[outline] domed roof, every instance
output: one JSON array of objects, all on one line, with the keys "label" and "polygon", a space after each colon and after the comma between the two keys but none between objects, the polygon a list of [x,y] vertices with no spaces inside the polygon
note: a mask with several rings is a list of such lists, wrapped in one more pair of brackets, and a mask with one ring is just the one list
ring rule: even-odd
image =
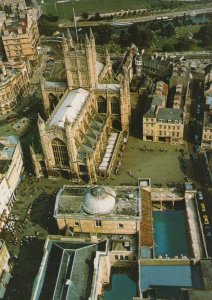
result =
[{"label": "domed roof", "polygon": [[116,202],[115,198],[116,194],[113,190],[113,189],[107,186],[97,186],[90,188],[85,191],[83,200],[82,205],[82,209],[83,207],[84,211],[90,214],[106,214],[111,212],[114,207]]}]

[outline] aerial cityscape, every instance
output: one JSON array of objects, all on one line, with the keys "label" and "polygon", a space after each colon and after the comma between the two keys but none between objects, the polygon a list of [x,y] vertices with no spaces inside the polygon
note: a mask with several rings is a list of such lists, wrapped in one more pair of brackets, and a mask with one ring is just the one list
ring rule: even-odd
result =
[{"label": "aerial cityscape", "polygon": [[11,300],[129,300],[146,299],[159,300],[212,300],[212,4],[210,0],[0,0],[0,272],[0,299]]}]

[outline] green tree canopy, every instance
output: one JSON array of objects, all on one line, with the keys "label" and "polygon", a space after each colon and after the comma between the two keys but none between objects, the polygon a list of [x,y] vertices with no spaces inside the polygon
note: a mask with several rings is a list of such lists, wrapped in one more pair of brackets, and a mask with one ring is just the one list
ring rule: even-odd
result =
[{"label": "green tree canopy", "polygon": [[162,28],[161,33],[161,35],[167,37],[167,38],[171,38],[175,33],[175,26],[172,24],[170,23],[168,24]]},{"label": "green tree canopy", "polygon": [[95,28],[96,38],[97,45],[98,44],[108,44],[106,43],[110,42],[112,36],[113,30],[112,26],[108,25],[104,25],[102,24]]},{"label": "green tree canopy", "polygon": [[195,36],[197,38],[201,40],[203,45],[203,46],[208,47],[212,47],[212,22],[209,23],[201,27],[199,31]]}]

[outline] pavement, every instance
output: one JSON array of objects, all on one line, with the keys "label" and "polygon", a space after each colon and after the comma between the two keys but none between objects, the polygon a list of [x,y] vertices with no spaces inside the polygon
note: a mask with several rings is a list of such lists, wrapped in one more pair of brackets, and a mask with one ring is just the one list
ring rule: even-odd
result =
[{"label": "pavement", "polygon": [[38,181],[34,176],[26,176],[24,180],[20,185],[17,191],[17,200],[12,209],[11,214],[15,220],[9,222],[9,226],[10,228],[13,221],[14,224],[12,232],[5,230],[1,236],[6,242],[11,257],[12,269],[12,278],[9,283],[8,287],[6,291],[5,299],[22,300],[30,299],[32,285],[38,270],[43,254],[43,247],[47,234],[58,234],[56,223],[53,218],[53,212],[55,200],[55,191],[59,189],[64,184],[68,184],[68,181],[62,179],[52,180],[46,179],[42,181]]}]

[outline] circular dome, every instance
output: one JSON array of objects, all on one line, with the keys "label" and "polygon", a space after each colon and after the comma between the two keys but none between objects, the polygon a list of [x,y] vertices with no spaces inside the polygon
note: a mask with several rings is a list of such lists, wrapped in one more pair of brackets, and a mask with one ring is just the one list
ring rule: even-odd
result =
[{"label": "circular dome", "polygon": [[114,207],[116,202],[115,198],[116,194],[113,190],[113,189],[107,186],[98,186],[87,189],[84,195],[82,206],[85,212],[86,212],[90,214],[106,214],[111,212]]}]

